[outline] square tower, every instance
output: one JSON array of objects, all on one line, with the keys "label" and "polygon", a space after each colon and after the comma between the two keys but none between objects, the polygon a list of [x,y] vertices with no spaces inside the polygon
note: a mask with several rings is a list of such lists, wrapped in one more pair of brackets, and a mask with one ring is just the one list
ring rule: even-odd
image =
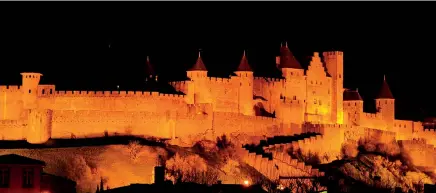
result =
[{"label": "square tower", "polygon": [[332,103],[331,107],[332,122],[340,124],[343,124],[343,94],[344,90],[343,85],[343,52],[339,51],[332,51],[323,53],[323,58],[326,65],[327,71],[332,77],[332,87],[331,91],[332,95]]}]

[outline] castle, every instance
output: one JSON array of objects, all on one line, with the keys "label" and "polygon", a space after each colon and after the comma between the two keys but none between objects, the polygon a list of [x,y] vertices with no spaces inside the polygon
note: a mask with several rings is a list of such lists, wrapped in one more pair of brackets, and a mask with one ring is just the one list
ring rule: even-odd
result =
[{"label": "castle", "polygon": [[[170,139],[184,139],[213,138],[223,134],[242,133],[253,136],[291,135],[311,131],[315,131],[331,138],[330,146],[340,144],[354,136],[371,135],[365,132],[374,129],[398,140],[425,139],[428,143],[436,145],[436,137],[433,131],[425,130],[421,122],[395,119],[395,100],[385,79],[381,83],[380,95],[375,99],[377,113],[367,113],[363,111],[363,101],[357,90],[343,89],[343,52],[337,51],[325,52],[321,55],[315,52],[307,69],[303,69],[286,44],[280,47],[280,55],[276,59],[277,67],[282,73],[282,78],[255,77],[244,52],[238,68],[227,78],[209,77],[207,69],[200,55],[194,65],[187,72],[187,80],[169,82],[176,92],[168,94],[155,91],[57,91],[54,85],[40,85],[41,73],[22,73],[22,86],[0,86],[0,134],[3,140],[26,140],[30,143],[43,143],[52,138],[75,138],[121,134],[148,136]],[[158,77],[153,73],[153,68],[147,58],[147,79],[150,83],[158,81]]]}]

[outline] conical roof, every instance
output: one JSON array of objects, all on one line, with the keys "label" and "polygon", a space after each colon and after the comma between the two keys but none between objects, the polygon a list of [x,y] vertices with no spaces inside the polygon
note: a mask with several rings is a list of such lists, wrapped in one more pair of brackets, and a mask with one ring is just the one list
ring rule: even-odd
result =
[{"label": "conical roof", "polygon": [[197,60],[193,67],[190,68],[189,71],[207,71],[207,70],[202,60],[200,52],[199,52]]},{"label": "conical roof", "polygon": [[379,94],[376,99],[394,99],[394,98],[388,84],[387,84],[385,76],[384,75],[384,80],[381,88]]},{"label": "conical roof", "polygon": [[283,44],[280,50],[280,68],[288,68],[299,69],[303,69],[298,61],[288,47],[287,43],[287,41],[283,47]]},{"label": "conical roof", "polygon": [[245,49],[241,60],[239,65],[237,69],[237,71],[252,71],[252,70],[249,64],[247,59]]}]

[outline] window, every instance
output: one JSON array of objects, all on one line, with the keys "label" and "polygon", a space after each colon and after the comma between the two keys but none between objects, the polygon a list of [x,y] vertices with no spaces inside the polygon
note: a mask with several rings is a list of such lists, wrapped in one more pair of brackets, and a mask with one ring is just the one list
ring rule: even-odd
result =
[{"label": "window", "polygon": [[33,184],[34,178],[34,170],[30,168],[25,168],[27,169],[23,169],[23,187],[25,188],[29,188],[33,187],[34,183]]},{"label": "window", "polygon": [[9,168],[1,168],[0,171],[0,187],[6,188],[9,187],[10,179],[10,172]]},{"label": "window", "polygon": [[293,96],[293,100],[296,100],[296,96]]},{"label": "window", "polygon": [[42,93],[43,94],[45,94],[45,90],[43,88]]},{"label": "window", "polygon": [[29,88],[28,92],[31,93],[31,90]]}]

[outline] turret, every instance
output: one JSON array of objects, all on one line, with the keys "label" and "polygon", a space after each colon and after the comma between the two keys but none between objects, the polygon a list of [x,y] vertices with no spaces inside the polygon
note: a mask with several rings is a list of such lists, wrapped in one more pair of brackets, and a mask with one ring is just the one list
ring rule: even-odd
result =
[{"label": "turret", "polygon": [[280,68],[282,72],[282,76],[286,78],[287,79],[293,76],[304,76],[304,70],[297,59],[295,57],[288,47],[287,41],[284,46],[283,44],[280,49],[280,57],[276,59],[278,60],[275,62],[279,63],[279,68]]},{"label": "turret", "polygon": [[187,76],[191,81],[188,86],[188,92],[187,90],[188,99],[187,103],[210,103],[210,99],[208,93],[208,78],[207,74],[208,72],[203,62],[200,52],[199,52],[197,60],[193,67],[190,68],[187,72]]},{"label": "turret", "polygon": [[187,77],[191,79],[191,80],[199,78],[203,78],[207,77],[207,72],[208,72],[203,62],[200,52],[199,51],[198,56],[196,63],[187,71]]},{"label": "turret", "polygon": [[383,82],[379,93],[375,100],[376,102],[377,113],[381,113],[383,120],[385,120],[389,130],[390,129],[391,129],[393,125],[393,122],[395,118],[395,100],[390,89],[385,76],[384,77]]},{"label": "turret", "polygon": [[346,114],[347,119],[347,123],[350,124],[360,125],[360,120],[363,113],[363,101],[358,91],[358,89],[354,90],[345,90],[343,95],[344,107],[344,111]]},{"label": "turret", "polygon": [[276,58],[278,65],[282,73],[282,75],[285,79],[285,85],[282,91],[281,95],[287,100],[295,100],[304,101],[306,98],[306,84],[305,80],[304,71],[300,64],[288,47],[286,42],[284,46],[282,43],[280,50],[280,56]]},{"label": "turret", "polygon": [[238,67],[235,73],[238,77],[240,80],[239,88],[238,95],[239,93],[238,100],[239,108],[239,112],[245,115],[252,115],[254,114],[253,103],[253,72],[249,64],[246,56],[246,52],[244,51],[242,58]]},{"label": "turret", "polygon": [[331,91],[332,95],[332,103],[331,107],[332,122],[335,122],[339,124],[343,124],[343,95],[344,91],[343,82],[343,52],[339,51],[333,51],[329,52],[323,52],[323,58],[327,68],[327,72],[328,72],[332,79],[332,87]]},{"label": "turret", "polygon": [[21,72],[22,78],[22,84],[21,89],[23,93],[22,97],[23,99],[23,107],[26,109],[31,109],[36,108],[37,90],[42,74],[38,73],[28,72],[23,72],[22,74]]}]

